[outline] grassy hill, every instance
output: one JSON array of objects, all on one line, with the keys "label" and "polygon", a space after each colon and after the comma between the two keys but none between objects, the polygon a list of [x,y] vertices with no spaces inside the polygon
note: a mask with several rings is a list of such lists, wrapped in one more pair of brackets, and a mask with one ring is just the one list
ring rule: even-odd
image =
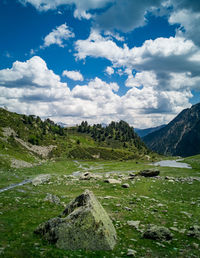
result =
[{"label": "grassy hill", "polygon": [[26,116],[10,112],[0,107],[0,153],[1,157],[0,165],[5,167],[13,164],[20,160],[26,162],[20,164],[28,167],[28,163],[37,163],[43,159],[57,158],[60,157],[72,159],[92,159],[125,160],[138,158],[145,159],[147,154],[153,156],[141,140],[134,132],[133,128],[123,121],[118,123],[112,122],[111,124],[104,128],[100,125],[89,126],[85,121],[80,126],[68,128],[63,128],[49,119],[42,121],[40,118],[33,115]]}]

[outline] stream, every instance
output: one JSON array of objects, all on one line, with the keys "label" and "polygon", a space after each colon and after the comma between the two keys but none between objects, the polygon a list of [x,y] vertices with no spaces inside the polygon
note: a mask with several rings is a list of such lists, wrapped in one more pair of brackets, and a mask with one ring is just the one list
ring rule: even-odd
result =
[{"label": "stream", "polygon": [[4,188],[0,189],[0,193],[1,193],[8,190],[12,189],[18,186],[21,186],[26,184],[31,183],[32,180],[28,179],[25,180],[19,183],[15,184],[13,184]]},{"label": "stream", "polygon": [[[189,164],[181,162],[179,162],[183,160],[179,159],[177,160],[164,160],[157,162],[156,162],[150,165],[165,167],[186,168],[189,169],[193,168],[189,165]],[[12,189],[18,186],[21,186],[26,184],[31,183],[32,180],[31,179],[27,179],[19,183],[13,184],[4,188],[0,189],[0,193],[1,193],[8,190]],[[104,172],[104,175],[105,174],[122,173],[132,173],[137,172],[133,170],[131,171],[116,171]],[[79,162],[75,160],[74,162],[75,162],[79,169],[84,171],[89,170],[92,168],[94,169],[94,167],[86,168],[82,166]],[[82,172],[81,171],[77,171],[72,173],[73,176],[80,176]],[[98,174],[103,174],[103,173],[95,173]],[[102,168],[98,168],[96,169],[100,169]]]}]

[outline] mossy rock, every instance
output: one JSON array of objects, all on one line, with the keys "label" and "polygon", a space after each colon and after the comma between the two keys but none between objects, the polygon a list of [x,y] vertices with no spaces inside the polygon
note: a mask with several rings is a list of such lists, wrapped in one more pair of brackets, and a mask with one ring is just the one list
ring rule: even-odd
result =
[{"label": "mossy rock", "polygon": [[170,240],[172,239],[172,235],[169,229],[165,227],[161,226],[154,225],[150,224],[144,232],[143,234],[143,238],[157,240],[163,241]]},{"label": "mossy rock", "polygon": [[104,209],[101,205],[97,200],[92,192],[86,190],[84,193],[77,197],[72,201],[68,205],[64,211],[59,217],[51,219],[48,221],[40,225],[34,232],[43,236],[43,237],[51,243],[55,243],[58,248],[68,250],[112,250],[115,246],[117,237],[115,229],[108,215]]}]

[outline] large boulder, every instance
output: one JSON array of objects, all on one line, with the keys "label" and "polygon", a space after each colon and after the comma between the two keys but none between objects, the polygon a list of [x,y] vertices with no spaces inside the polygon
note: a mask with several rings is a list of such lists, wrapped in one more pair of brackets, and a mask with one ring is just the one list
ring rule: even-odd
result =
[{"label": "large boulder", "polygon": [[160,173],[160,171],[158,170],[142,170],[144,171],[140,171],[138,174],[138,175],[146,177],[154,177],[159,175]]},{"label": "large boulder", "polygon": [[76,250],[80,249],[89,250],[112,250],[115,246],[117,237],[115,229],[108,215],[104,209],[95,197],[93,193],[89,190],[85,190],[85,192],[77,197],[69,203],[63,213],[58,217],[52,219],[39,225],[35,232],[36,234],[40,234],[47,240],[51,243],[54,243],[59,248],[67,250]]}]

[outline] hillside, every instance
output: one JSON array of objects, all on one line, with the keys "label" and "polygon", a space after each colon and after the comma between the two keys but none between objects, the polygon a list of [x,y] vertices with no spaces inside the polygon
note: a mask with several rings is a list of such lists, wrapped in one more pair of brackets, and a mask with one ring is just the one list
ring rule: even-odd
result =
[{"label": "hillside", "polygon": [[28,166],[35,162],[39,162],[43,159],[47,159],[61,157],[75,159],[124,159],[145,158],[145,155],[150,153],[145,145],[128,124],[122,121],[118,123],[112,122],[111,124],[104,128],[99,125],[90,126],[84,121],[80,126],[68,128],[64,128],[56,124],[49,119],[43,121],[38,117],[31,115],[27,116],[14,113],[1,108],[0,111],[0,150],[1,160],[0,165],[7,166],[20,166],[19,159],[22,166]]},{"label": "hillside", "polygon": [[157,152],[161,154],[170,155],[177,155],[185,157],[188,156],[195,155],[200,153],[200,102],[190,108],[184,110],[174,119],[167,125],[163,128],[144,137],[143,139],[147,146],[152,150]]}]

